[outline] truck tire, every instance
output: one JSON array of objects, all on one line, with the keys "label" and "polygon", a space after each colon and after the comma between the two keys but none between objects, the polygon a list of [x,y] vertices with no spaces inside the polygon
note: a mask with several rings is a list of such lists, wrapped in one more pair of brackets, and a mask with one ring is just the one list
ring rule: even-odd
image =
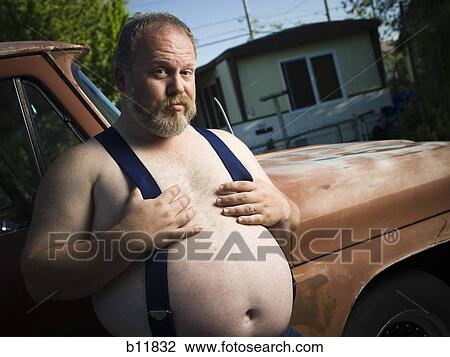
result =
[{"label": "truck tire", "polygon": [[344,329],[343,336],[381,336],[385,337],[392,336],[450,336],[450,286],[434,276],[424,272],[415,270],[404,270],[385,277],[363,292],[353,307]]}]

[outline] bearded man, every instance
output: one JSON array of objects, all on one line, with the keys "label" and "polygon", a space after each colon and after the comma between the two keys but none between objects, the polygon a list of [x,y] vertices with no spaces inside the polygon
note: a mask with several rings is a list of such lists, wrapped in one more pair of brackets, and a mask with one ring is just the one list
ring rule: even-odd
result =
[{"label": "bearded man", "polygon": [[[54,163],[41,182],[23,258],[23,271],[30,294],[38,301],[49,296],[54,299],[72,299],[92,295],[97,317],[113,335],[166,336],[278,336],[298,335],[289,325],[294,293],[290,268],[277,242],[271,233],[276,229],[295,231],[299,223],[299,209],[274,186],[248,148],[239,139],[224,131],[195,128],[188,124],[196,114],[195,97],[196,48],[191,30],[175,16],[165,13],[145,13],[130,17],[122,29],[116,54],[116,81],[122,96],[122,112],[120,118],[111,128],[66,152]],[[230,241],[244,243],[250,255],[256,257],[260,248],[270,248],[273,253],[262,259],[191,259],[185,256],[170,260],[164,247],[177,252],[189,252],[189,242],[201,242],[202,252],[212,255],[221,251]],[[49,240],[50,232],[78,232],[75,240]],[[101,240],[112,243],[119,232],[120,244],[109,251],[106,244],[97,244]],[[131,259],[120,247],[142,258],[146,253],[153,252],[148,259]],[[82,259],[93,243],[97,245],[97,254]],[[55,253],[54,259],[49,259],[49,249]]]}]

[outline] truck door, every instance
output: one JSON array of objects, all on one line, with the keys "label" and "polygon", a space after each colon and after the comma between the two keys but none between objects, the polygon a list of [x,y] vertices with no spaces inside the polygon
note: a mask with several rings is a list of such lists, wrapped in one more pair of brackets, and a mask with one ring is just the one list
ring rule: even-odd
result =
[{"label": "truck door", "polygon": [[64,151],[82,141],[80,133],[64,112],[39,83],[19,78],[0,79],[0,265],[0,311],[2,315],[2,323],[0,327],[0,335],[7,336],[103,335],[103,331],[96,320],[89,298],[72,301],[48,301],[34,302],[27,293],[20,267],[20,260],[32,214],[33,202],[40,180],[51,163]]}]

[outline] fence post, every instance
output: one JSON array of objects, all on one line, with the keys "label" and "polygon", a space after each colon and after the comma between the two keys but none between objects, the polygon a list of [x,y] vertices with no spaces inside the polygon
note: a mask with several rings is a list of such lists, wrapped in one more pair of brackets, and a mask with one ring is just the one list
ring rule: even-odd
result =
[{"label": "fence post", "polygon": [[338,130],[338,134],[339,142],[342,143],[343,141],[342,129],[341,128],[340,123],[337,123],[336,125]]},{"label": "fence post", "polygon": [[361,134],[359,126],[358,118],[355,114],[354,119],[352,127],[353,125],[353,130],[354,136],[356,141],[361,141]]},{"label": "fence post", "polygon": [[368,131],[367,124],[364,118],[361,117],[361,125],[363,136],[363,140],[365,141],[369,140],[369,135]]},{"label": "fence post", "polygon": [[290,139],[287,132],[280,106],[278,99],[278,98],[287,94],[287,90],[283,90],[278,92],[277,92],[270,95],[266,96],[260,98],[260,101],[264,102],[271,99],[273,100],[273,102],[277,116],[280,129],[282,133],[282,137],[286,144],[286,148],[289,148],[290,144]]}]

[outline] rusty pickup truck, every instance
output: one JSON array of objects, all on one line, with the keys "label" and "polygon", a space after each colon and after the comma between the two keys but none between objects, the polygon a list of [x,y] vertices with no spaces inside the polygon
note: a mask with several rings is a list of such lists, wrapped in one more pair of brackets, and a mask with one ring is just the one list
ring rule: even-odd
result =
[{"label": "rusty pickup truck", "polygon": [[[391,140],[302,147],[259,155],[258,160],[276,185],[301,207],[301,224],[288,252],[298,291],[290,323],[305,336],[449,336],[450,325],[450,142],[415,142],[404,140]],[[32,213],[34,196],[40,180],[53,160],[66,149],[102,131],[118,118],[120,112],[89,79],[78,62],[87,51],[87,47],[66,43],[42,42],[0,43],[0,301],[1,317],[0,336],[101,336],[109,335],[96,318],[90,298],[71,301],[54,301],[50,298],[37,304],[28,296],[20,267],[20,259]]]}]

